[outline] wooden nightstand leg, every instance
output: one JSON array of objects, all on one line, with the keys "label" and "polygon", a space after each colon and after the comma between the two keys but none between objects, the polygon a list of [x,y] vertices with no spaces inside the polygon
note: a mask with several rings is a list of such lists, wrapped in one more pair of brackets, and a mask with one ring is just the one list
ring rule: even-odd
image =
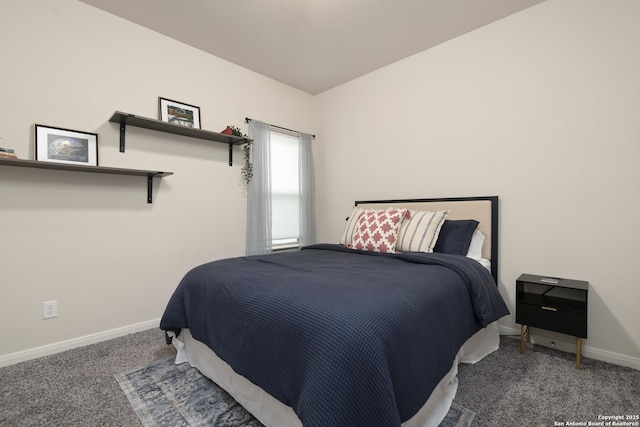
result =
[{"label": "wooden nightstand leg", "polygon": [[577,336],[576,343],[576,369],[580,369],[581,360],[582,342],[581,338]]},{"label": "wooden nightstand leg", "polygon": [[526,327],[525,325],[521,325],[520,344],[520,354],[524,354],[525,348],[525,333]]}]

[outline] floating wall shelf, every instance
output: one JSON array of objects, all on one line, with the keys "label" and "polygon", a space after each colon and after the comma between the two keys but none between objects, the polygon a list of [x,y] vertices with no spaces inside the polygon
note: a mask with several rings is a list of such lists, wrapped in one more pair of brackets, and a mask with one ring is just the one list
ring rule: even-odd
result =
[{"label": "floating wall shelf", "polygon": [[229,166],[233,165],[233,145],[240,145],[250,141],[249,139],[196,128],[192,128],[153,119],[116,111],[108,121],[120,124],[120,152],[125,152],[125,134],[127,125],[168,133],[227,144],[229,148]]},{"label": "floating wall shelf", "polygon": [[143,176],[147,177],[147,202],[152,204],[152,186],[154,177],[165,177],[173,174],[173,172],[154,171],[96,166],[89,166],[39,161],[16,159],[0,159],[0,166],[7,166],[33,168],[93,173],[110,174],[136,176]]}]

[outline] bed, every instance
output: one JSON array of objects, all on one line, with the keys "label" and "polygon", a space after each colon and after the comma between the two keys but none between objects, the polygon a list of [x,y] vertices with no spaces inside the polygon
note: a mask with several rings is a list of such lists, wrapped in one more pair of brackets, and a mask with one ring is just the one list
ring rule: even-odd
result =
[{"label": "bed", "polygon": [[447,413],[457,390],[457,364],[474,363],[499,348],[498,319],[509,312],[497,289],[498,259],[498,196],[480,197],[369,201],[356,201],[339,242],[307,246],[299,251],[219,260],[197,266],[185,275],[170,300],[159,325],[178,350],[175,363],[188,362],[223,388],[267,427],[385,426],[421,427],[438,425]]}]

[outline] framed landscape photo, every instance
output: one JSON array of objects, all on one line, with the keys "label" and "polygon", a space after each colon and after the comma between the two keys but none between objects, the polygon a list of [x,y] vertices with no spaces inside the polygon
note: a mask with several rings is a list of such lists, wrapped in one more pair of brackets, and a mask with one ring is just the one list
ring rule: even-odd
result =
[{"label": "framed landscape photo", "polygon": [[166,122],[182,126],[201,129],[200,118],[200,111],[199,107],[183,103],[160,97],[159,98],[160,120]]},{"label": "framed landscape photo", "polygon": [[98,166],[98,134],[35,124],[35,159],[41,161],[89,166]]}]

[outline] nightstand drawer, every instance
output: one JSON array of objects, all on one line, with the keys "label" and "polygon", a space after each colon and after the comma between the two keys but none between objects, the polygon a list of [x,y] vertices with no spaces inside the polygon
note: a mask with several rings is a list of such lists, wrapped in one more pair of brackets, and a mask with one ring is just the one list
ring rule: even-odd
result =
[{"label": "nightstand drawer", "polygon": [[580,313],[561,309],[553,306],[535,305],[523,303],[517,303],[516,312],[516,323],[557,332],[578,337],[587,338],[587,320],[586,313]]},{"label": "nightstand drawer", "polygon": [[560,287],[527,282],[518,281],[516,286],[517,290],[517,298],[518,302],[534,305],[553,307],[570,311],[582,312],[586,311],[587,299],[587,292],[583,290]]}]

